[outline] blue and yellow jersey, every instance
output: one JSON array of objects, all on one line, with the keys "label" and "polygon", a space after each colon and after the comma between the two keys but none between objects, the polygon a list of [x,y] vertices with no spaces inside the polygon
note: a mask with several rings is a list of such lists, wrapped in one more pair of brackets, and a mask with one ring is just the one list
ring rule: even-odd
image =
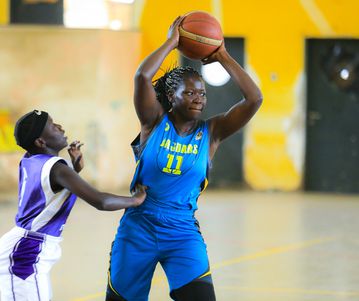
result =
[{"label": "blue and yellow jersey", "polygon": [[191,134],[184,136],[180,136],[166,113],[160,122],[154,129],[148,138],[144,145],[140,145],[139,136],[133,141],[132,145],[137,163],[135,174],[131,184],[131,191],[136,183],[140,183],[148,187],[147,192],[147,197],[144,203],[144,206],[148,205],[171,209],[197,210],[197,200],[200,193],[205,187],[207,182],[207,174],[210,162],[209,155],[210,140],[209,135],[208,125],[205,121],[200,121],[196,129]]}]

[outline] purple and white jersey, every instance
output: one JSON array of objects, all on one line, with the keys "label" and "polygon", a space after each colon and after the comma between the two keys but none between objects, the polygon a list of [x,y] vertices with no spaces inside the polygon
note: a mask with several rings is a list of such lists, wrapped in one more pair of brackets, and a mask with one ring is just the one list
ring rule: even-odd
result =
[{"label": "purple and white jersey", "polygon": [[61,235],[63,228],[76,200],[76,196],[66,189],[63,189],[55,194],[51,188],[50,179],[50,172],[53,166],[56,162],[61,161],[68,165],[68,164],[63,158],[50,155],[41,154],[29,155],[27,152],[22,159],[19,166],[19,197],[18,212],[15,219],[17,226],[25,229],[42,233],[57,237]]}]

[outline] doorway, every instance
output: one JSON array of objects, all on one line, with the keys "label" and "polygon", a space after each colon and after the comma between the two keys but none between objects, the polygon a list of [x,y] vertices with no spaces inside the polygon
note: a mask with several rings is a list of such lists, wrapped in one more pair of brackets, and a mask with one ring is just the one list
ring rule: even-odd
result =
[{"label": "doorway", "polygon": [[308,39],[306,43],[307,101],[306,142],[305,177],[304,184],[305,190],[314,191],[350,193],[359,193],[359,187],[359,54],[359,40],[349,39]]}]

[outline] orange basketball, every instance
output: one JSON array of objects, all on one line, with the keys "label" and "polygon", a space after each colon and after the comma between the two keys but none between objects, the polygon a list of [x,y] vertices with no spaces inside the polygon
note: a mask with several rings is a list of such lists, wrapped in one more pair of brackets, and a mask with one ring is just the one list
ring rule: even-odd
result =
[{"label": "orange basketball", "polygon": [[211,15],[202,11],[194,11],[187,14],[180,24],[179,29],[180,36],[178,50],[185,56],[191,59],[200,60],[209,56],[223,43],[223,35],[220,23]]}]

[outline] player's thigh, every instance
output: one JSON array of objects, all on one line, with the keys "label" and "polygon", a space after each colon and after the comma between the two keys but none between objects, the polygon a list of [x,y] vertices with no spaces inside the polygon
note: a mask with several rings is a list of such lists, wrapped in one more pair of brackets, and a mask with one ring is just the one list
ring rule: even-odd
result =
[{"label": "player's thigh", "polygon": [[26,301],[30,300],[33,301],[42,300],[46,301],[51,300],[52,296],[49,277],[47,274],[33,274],[25,279],[10,274],[8,275],[0,275],[0,281],[1,301],[11,301],[15,300],[20,301]]},{"label": "player's thigh", "polygon": [[37,300],[41,301],[43,300],[47,301],[52,299],[52,292],[49,274],[47,273],[43,273],[39,274],[34,274],[30,276],[25,280],[28,299],[29,300]]},{"label": "player's thigh", "polygon": [[[108,282],[108,300],[122,300],[121,298],[125,300],[146,300],[150,290],[151,282],[157,262],[156,258],[142,253],[141,255],[133,253],[130,259],[124,259],[128,256],[124,256],[118,255],[122,258],[117,258],[114,261],[114,255],[112,255],[111,264],[110,263]],[[120,296],[122,297],[117,299],[116,296]]]},{"label": "player's thigh", "polygon": [[[16,278],[13,282],[12,275],[8,274],[8,275],[3,274],[1,275],[0,276],[0,296],[1,296],[0,300],[5,301],[13,301],[14,299],[14,295],[19,300],[26,300],[26,292],[23,287],[21,291],[18,283]],[[15,283],[15,288],[14,286]]]},{"label": "player's thigh", "polygon": [[166,252],[166,256],[164,260],[161,260],[161,264],[166,274],[170,287],[171,291],[187,284],[193,280],[198,278],[208,273],[210,271],[206,245],[200,233],[197,233],[180,242],[170,242]]},{"label": "player's thigh", "polygon": [[109,290],[127,300],[146,300],[149,292],[152,278],[158,260],[157,251],[157,247],[154,235],[150,232],[150,228],[142,216],[133,214],[121,220],[121,224],[115,240],[112,245],[109,272]]}]

